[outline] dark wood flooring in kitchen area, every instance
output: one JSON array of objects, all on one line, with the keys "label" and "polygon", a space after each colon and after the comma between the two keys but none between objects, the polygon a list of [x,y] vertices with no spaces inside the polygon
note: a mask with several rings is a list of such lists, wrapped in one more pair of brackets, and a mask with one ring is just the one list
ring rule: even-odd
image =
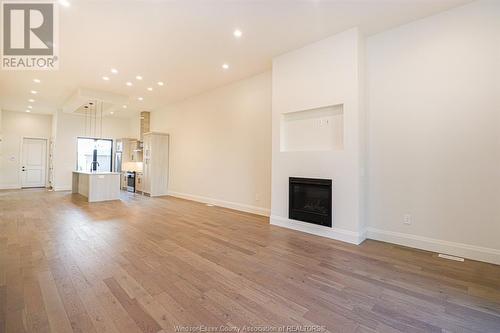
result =
[{"label": "dark wood flooring in kitchen area", "polygon": [[315,331],[323,326],[331,332],[500,332],[500,266],[471,261],[461,263],[437,258],[433,253],[372,241],[356,246],[269,225],[266,218],[169,197],[155,199],[124,193],[122,202],[87,204],[76,194],[35,191],[0,191],[0,332],[171,332],[177,330],[222,328],[227,330],[237,328],[258,332],[282,329],[283,325]]}]

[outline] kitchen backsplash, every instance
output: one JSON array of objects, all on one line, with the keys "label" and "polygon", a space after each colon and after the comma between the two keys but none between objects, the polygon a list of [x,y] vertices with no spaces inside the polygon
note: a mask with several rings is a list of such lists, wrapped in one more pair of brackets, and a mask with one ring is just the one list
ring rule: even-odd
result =
[{"label": "kitchen backsplash", "polygon": [[127,162],[123,164],[122,169],[124,171],[131,171],[142,172],[143,170],[143,163],[141,162]]}]

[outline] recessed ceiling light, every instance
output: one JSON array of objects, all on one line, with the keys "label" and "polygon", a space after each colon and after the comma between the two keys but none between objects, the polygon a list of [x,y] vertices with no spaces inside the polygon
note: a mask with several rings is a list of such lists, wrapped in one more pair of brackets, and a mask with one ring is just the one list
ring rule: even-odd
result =
[{"label": "recessed ceiling light", "polygon": [[112,111],[109,113],[112,115],[115,113]]},{"label": "recessed ceiling light", "polygon": [[130,87],[130,86],[134,85],[130,82],[126,82],[126,85]]},{"label": "recessed ceiling light", "polygon": [[239,38],[242,36],[242,31],[238,29],[235,29],[233,33],[234,37]]},{"label": "recessed ceiling light", "polygon": [[71,6],[70,5],[70,2],[66,0],[60,0],[58,1],[60,5],[67,7]]},{"label": "recessed ceiling light", "polygon": [[109,81],[111,79],[107,76],[103,76],[102,79],[106,81]]},{"label": "recessed ceiling light", "polygon": [[143,97],[139,97],[137,98],[139,101],[143,101]]},{"label": "recessed ceiling light", "polygon": [[229,69],[229,65],[226,63],[225,62],[222,66],[222,68],[226,70]]},{"label": "recessed ceiling light", "polygon": [[112,68],[111,71],[111,73],[116,74],[118,74],[118,70],[114,68]]},{"label": "recessed ceiling light", "polygon": [[32,111],[30,110],[25,110],[25,112],[30,113]]},{"label": "recessed ceiling light", "polygon": [[36,95],[38,92],[34,90],[31,90],[31,94],[32,94]]},{"label": "recessed ceiling light", "polygon": [[28,109],[32,109],[33,108],[30,104],[28,107]]},{"label": "recessed ceiling light", "polygon": [[30,103],[34,103],[36,101],[34,99],[30,99],[28,100]]},{"label": "recessed ceiling light", "polygon": [[144,78],[142,76],[138,75],[136,77],[137,80],[141,80]]},{"label": "recessed ceiling light", "polygon": [[148,87],[147,90],[149,91],[153,91],[153,88],[152,87]]},{"label": "recessed ceiling light", "polygon": [[126,109],[127,107],[127,105],[123,105],[122,108]]},{"label": "recessed ceiling light", "polygon": [[36,78],[32,80],[34,81],[32,82],[39,83],[41,82],[41,80]]},{"label": "recessed ceiling light", "polygon": [[156,83],[160,86],[164,86],[164,82],[160,81]]}]

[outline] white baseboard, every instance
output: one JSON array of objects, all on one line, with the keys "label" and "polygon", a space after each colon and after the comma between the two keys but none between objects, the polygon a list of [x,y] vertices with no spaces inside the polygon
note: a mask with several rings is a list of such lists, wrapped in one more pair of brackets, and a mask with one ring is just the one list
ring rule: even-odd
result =
[{"label": "white baseboard", "polygon": [[18,184],[13,184],[9,185],[0,185],[0,190],[8,190],[17,189],[21,189],[21,186]]},{"label": "white baseboard", "polygon": [[226,201],[212,198],[195,195],[177,192],[173,191],[169,191],[167,195],[180,198],[214,205],[222,207],[241,211],[251,213],[268,217],[270,214],[270,209],[249,205]]},{"label": "white baseboard", "polygon": [[453,242],[414,235],[376,229],[374,228],[367,228],[367,238],[401,245],[416,248],[433,252],[440,253],[476,260],[500,265],[500,250],[496,249],[477,246],[461,243]]},{"label": "white baseboard", "polygon": [[55,192],[56,191],[70,191],[73,189],[70,187],[66,187],[62,186],[64,187],[55,187],[53,188]]},{"label": "white baseboard", "polygon": [[361,243],[365,240],[365,236],[362,232],[360,233],[348,230],[337,228],[332,228],[298,221],[278,216],[272,215],[270,218],[270,224],[291,229],[308,233],[333,239],[357,245]]}]

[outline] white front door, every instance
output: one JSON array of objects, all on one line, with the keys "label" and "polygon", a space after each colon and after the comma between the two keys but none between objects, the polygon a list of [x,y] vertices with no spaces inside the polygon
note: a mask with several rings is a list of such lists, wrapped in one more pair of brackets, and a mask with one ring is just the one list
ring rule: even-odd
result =
[{"label": "white front door", "polygon": [[46,174],[47,140],[43,139],[36,139],[24,138],[22,146],[21,173],[21,183],[23,188],[36,187],[46,187]]}]

